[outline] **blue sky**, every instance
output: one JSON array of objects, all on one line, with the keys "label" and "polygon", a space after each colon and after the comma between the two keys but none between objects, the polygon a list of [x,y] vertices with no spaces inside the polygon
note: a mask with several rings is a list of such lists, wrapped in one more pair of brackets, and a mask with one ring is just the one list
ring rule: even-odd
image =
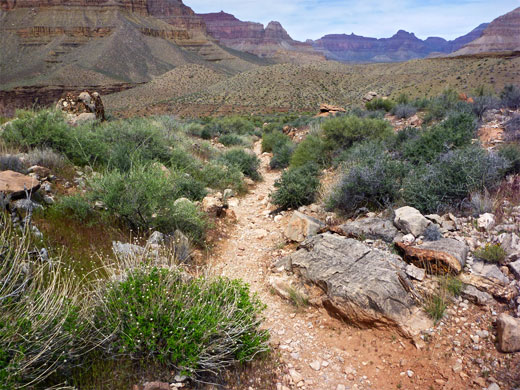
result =
[{"label": "blue sky", "polygon": [[201,0],[184,0],[185,4],[191,7],[196,12],[200,13],[225,11],[233,14],[240,19],[266,24],[272,20],[280,21],[292,37],[299,40],[317,39],[326,34],[337,33],[354,33],[359,35],[382,38],[392,36],[397,30],[402,29],[413,32],[421,39],[431,36],[440,36],[447,39],[452,39],[465,34],[480,24],[487,22],[520,6],[520,0],[405,0],[244,0],[223,0],[219,1]]}]

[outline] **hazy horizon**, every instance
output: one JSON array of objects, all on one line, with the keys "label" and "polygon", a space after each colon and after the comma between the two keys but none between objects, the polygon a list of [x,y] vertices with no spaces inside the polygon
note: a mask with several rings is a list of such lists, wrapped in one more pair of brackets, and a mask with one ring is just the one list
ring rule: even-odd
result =
[{"label": "hazy horizon", "polygon": [[451,40],[466,34],[481,24],[490,22],[494,19],[520,6],[520,0],[501,0],[499,3],[479,0],[463,0],[456,3],[447,0],[435,1],[398,0],[394,1],[382,0],[352,0],[348,1],[334,0],[290,0],[282,2],[271,0],[261,2],[250,0],[224,0],[217,3],[204,0],[186,0],[183,2],[198,13],[218,12],[222,11],[232,14],[241,20],[261,23],[265,25],[274,20],[279,21],[293,38],[302,41],[309,39],[318,39],[327,34],[355,34],[369,37],[382,38],[389,38],[399,30],[413,32],[420,40],[433,36]]}]

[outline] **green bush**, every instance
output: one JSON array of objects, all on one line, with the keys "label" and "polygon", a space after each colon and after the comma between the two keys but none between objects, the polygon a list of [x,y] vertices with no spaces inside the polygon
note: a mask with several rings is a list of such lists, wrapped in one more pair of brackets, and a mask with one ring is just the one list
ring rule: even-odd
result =
[{"label": "green bush", "polygon": [[303,205],[307,205],[313,203],[316,199],[320,186],[319,173],[319,169],[314,163],[309,163],[304,165],[286,170],[282,175],[280,179],[276,181],[274,185],[276,189],[271,195],[271,202],[274,204],[283,208],[297,208]]},{"label": "green bush", "polygon": [[290,163],[291,167],[299,167],[309,163],[313,163],[320,167],[325,166],[328,160],[326,150],[325,142],[318,134],[309,134],[303,141],[298,144],[291,158]]},{"label": "green bush", "polygon": [[449,89],[437,97],[430,99],[427,109],[428,111],[424,121],[427,123],[437,120],[441,120],[450,114],[450,113],[457,112],[471,113],[472,109],[471,105],[459,99],[459,94],[455,90]]},{"label": "green bush", "polygon": [[520,145],[516,144],[507,144],[502,146],[498,149],[498,155],[504,159],[509,162],[509,168],[505,174],[516,174],[520,173]]},{"label": "green bush", "polygon": [[295,149],[295,145],[291,143],[285,143],[277,146],[273,150],[273,156],[270,161],[270,169],[280,169],[288,167]]},{"label": "green bush", "polygon": [[260,163],[259,159],[253,154],[243,149],[232,149],[221,154],[220,161],[229,166],[238,168],[243,174],[247,176],[256,181],[262,179],[258,170]]},{"label": "green bush", "polygon": [[389,99],[377,98],[375,98],[365,104],[366,109],[370,111],[385,110],[383,111],[389,112],[392,110],[396,103]]},{"label": "green bush", "polygon": [[246,143],[242,137],[238,135],[234,134],[225,134],[219,137],[219,142],[225,146],[243,145],[247,144]]},{"label": "green bush", "polygon": [[243,193],[247,190],[243,180],[243,174],[238,167],[221,164],[217,162],[211,162],[204,165],[198,172],[194,172],[197,178],[208,187],[214,189],[223,191],[228,188],[234,189],[237,193]]},{"label": "green bush", "polygon": [[110,282],[100,294],[98,306],[95,310],[95,324],[100,336],[100,345],[108,359],[125,356],[133,360],[145,361],[151,359],[166,365],[170,369],[195,378],[201,374],[214,374],[233,364],[250,361],[259,354],[268,350],[267,342],[269,337],[267,331],[260,330],[261,314],[264,307],[256,296],[250,296],[248,286],[241,282],[223,279],[188,278],[178,270],[141,266],[129,270],[122,280]]},{"label": "green bush", "polygon": [[262,152],[272,152],[275,148],[285,144],[288,144],[292,142],[290,138],[286,135],[279,131],[273,131],[268,133],[264,132],[262,136]]},{"label": "green bush", "polygon": [[122,218],[133,229],[156,229],[166,233],[171,233],[177,229],[179,229],[196,242],[201,243],[204,236],[206,224],[204,217],[194,204],[183,202],[174,205],[175,200],[181,197],[191,197],[199,200],[202,195],[199,184],[195,189],[190,187],[191,179],[186,178],[187,182],[176,174],[167,175],[159,167],[152,165],[135,165],[127,172],[111,171],[100,177],[92,180],[92,191],[91,196],[93,201],[102,201],[109,212]]},{"label": "green bush", "polygon": [[501,93],[502,103],[508,108],[512,109],[516,109],[520,108],[520,87],[510,84],[512,85],[506,85]]},{"label": "green bush", "polygon": [[478,249],[474,252],[474,256],[485,261],[493,263],[501,263],[505,260],[507,256],[507,252],[502,248],[500,244],[488,244],[483,247]]},{"label": "green bush", "polygon": [[387,121],[383,120],[367,118],[360,118],[353,116],[345,116],[343,117],[338,117],[326,120],[322,126],[325,142],[329,150],[347,149],[351,147],[354,143],[367,140],[381,140],[392,137],[394,134],[392,126]]},{"label": "green bush", "polygon": [[470,146],[465,148],[451,151],[441,156],[433,163],[429,165],[419,165],[408,174],[403,182],[403,196],[408,205],[415,207],[424,213],[440,212],[451,208],[458,207],[461,203],[471,192],[494,188],[510,166],[503,158],[486,151],[477,146]]},{"label": "green bush", "polygon": [[[447,119],[441,123],[425,130],[421,132],[415,137],[412,131],[410,139],[402,143],[402,151],[404,158],[414,164],[433,161],[441,154],[451,150],[463,147],[470,144],[476,132],[476,123],[475,119],[471,114],[453,114]],[[403,134],[403,137],[407,135]]]},{"label": "green bush", "polygon": [[72,141],[70,136],[69,127],[66,123],[63,115],[60,111],[44,110],[35,112],[29,111],[17,111],[17,118],[7,125],[1,136],[4,141],[9,145],[21,147],[27,151],[32,148],[41,147],[48,147],[53,149],[62,151],[67,149]]},{"label": "green bush", "polygon": [[340,211],[349,214],[361,207],[381,208],[389,205],[399,197],[402,179],[405,174],[405,168],[402,162],[393,160],[380,144],[370,143],[355,148],[351,153],[344,168],[344,172],[339,184],[332,192],[328,200],[328,208]]},{"label": "green bush", "polygon": [[241,135],[252,134],[255,129],[254,123],[247,119],[243,117],[237,116],[225,116],[227,117],[214,118],[206,125],[204,130],[210,135],[210,138],[214,136],[228,134],[236,134]]}]

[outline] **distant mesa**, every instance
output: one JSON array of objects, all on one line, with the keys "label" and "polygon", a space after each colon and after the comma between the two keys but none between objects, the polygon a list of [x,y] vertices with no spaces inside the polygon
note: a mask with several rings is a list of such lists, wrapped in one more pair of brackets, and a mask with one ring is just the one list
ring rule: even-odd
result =
[{"label": "distant mesa", "polygon": [[487,26],[479,37],[467,43],[461,48],[452,54],[452,56],[469,55],[497,52],[516,52],[520,51],[520,7],[508,13],[495,19]]}]

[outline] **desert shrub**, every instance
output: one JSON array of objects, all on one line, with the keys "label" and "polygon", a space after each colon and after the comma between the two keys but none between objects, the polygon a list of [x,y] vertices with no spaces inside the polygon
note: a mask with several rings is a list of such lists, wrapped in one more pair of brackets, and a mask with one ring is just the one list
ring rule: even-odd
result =
[{"label": "desert shrub", "polygon": [[427,109],[428,111],[425,117],[425,121],[426,123],[437,120],[441,120],[453,113],[472,113],[472,107],[469,103],[460,100],[457,92],[453,90],[448,89],[439,96],[429,100]]},{"label": "desert shrub", "polygon": [[71,216],[78,219],[82,222],[87,222],[93,219],[95,215],[95,213],[90,203],[84,195],[78,194],[72,195],[59,197],[57,201],[52,207],[53,211],[59,214],[66,216]]},{"label": "desert shrub", "polygon": [[57,150],[65,150],[71,142],[69,128],[64,119],[63,115],[60,111],[44,110],[35,112],[31,111],[21,111],[17,112],[17,118],[7,125],[1,136],[7,144],[21,147],[27,150],[38,147],[48,147]]},{"label": "desert shrub", "polygon": [[236,167],[245,175],[256,181],[262,179],[258,170],[260,163],[259,159],[253,154],[243,149],[231,149],[231,150],[224,152],[219,159],[226,165]]},{"label": "desert shrub", "polygon": [[206,125],[204,130],[206,130],[210,136],[210,138],[214,136],[232,133],[240,135],[251,134],[255,128],[254,123],[247,119],[243,117],[237,116],[225,116],[227,117],[214,118]]},{"label": "desert shrub", "polygon": [[509,165],[504,159],[493,153],[489,153],[476,145],[448,152],[440,157],[434,163],[427,165],[419,165],[408,174],[403,182],[403,197],[407,203],[423,212],[439,212],[450,208],[459,207],[470,192],[494,188],[507,170]]},{"label": "desert shrub", "polygon": [[487,213],[491,213],[493,210],[493,206],[494,202],[491,196],[485,188],[483,192],[474,192],[470,194],[470,198],[468,204],[470,210],[473,216],[477,217],[482,214]]},{"label": "desert shrub", "polygon": [[86,321],[88,314],[81,305],[79,288],[81,284],[74,280],[59,259],[39,259],[37,248],[33,248],[29,235],[15,233],[7,219],[2,216],[2,231],[0,235],[0,244],[3,249],[0,271],[0,389],[32,388],[42,383],[51,375],[58,374],[67,376],[74,367],[83,363],[82,356],[87,353],[91,342],[90,329]]},{"label": "desert shrub", "polygon": [[280,145],[275,146],[273,150],[273,156],[270,161],[270,169],[280,169],[288,167],[295,149],[295,145],[291,143],[284,143]]},{"label": "desert shrub", "polygon": [[[180,197],[189,197],[199,193],[199,189],[194,191],[183,183],[179,186],[179,175],[166,175],[159,167],[152,165],[135,165],[127,172],[121,172],[116,170],[110,171],[98,178],[93,179],[91,183],[92,189],[91,197],[93,201],[102,201],[109,212],[122,218],[133,229],[156,229],[166,233],[170,233],[178,229],[194,240],[200,243],[203,238],[206,224],[205,219],[195,205],[187,202],[173,203]],[[198,194],[195,198],[201,198]]]},{"label": "desert shrub", "polygon": [[303,205],[307,205],[313,203],[316,199],[317,194],[320,186],[319,174],[319,170],[318,166],[312,163],[307,164],[284,171],[280,179],[276,181],[274,185],[276,189],[271,195],[271,202],[274,204],[283,208],[297,208]]},{"label": "desert shrub", "polygon": [[397,118],[402,119],[406,119],[411,117],[417,113],[417,109],[413,106],[409,104],[399,104],[392,109],[392,114],[396,116]]},{"label": "desert shrub", "polygon": [[223,278],[189,278],[176,268],[163,268],[141,265],[125,271],[123,279],[119,275],[98,292],[94,323],[99,335],[100,347],[108,359],[123,357],[144,362],[151,360],[160,362],[172,370],[196,379],[202,374],[216,374],[230,365],[249,361],[267,350],[268,332],[260,329],[263,305],[255,295],[250,295],[248,286],[240,281],[233,281]]},{"label": "desert shrub", "polygon": [[372,119],[363,119],[351,116],[344,116],[346,117],[333,118],[324,122],[322,126],[324,136],[327,147],[332,150],[347,149],[357,142],[367,140],[381,140],[393,136],[393,130],[390,124],[384,120]]},{"label": "desert shrub", "polygon": [[309,163],[313,163],[319,166],[324,166],[328,160],[326,150],[325,142],[318,134],[309,134],[303,141],[298,144],[291,158],[290,163],[291,167],[299,167]]},{"label": "desert shrub", "polygon": [[412,136],[409,140],[402,143],[402,152],[405,159],[415,164],[425,162],[431,162],[439,155],[453,149],[459,148],[470,144],[475,134],[476,128],[476,122],[472,115],[461,113],[463,114],[453,114],[441,123],[423,131],[416,136]]},{"label": "desert shrub", "polygon": [[404,166],[400,161],[394,160],[383,149],[381,145],[370,143],[355,148],[344,167],[344,172],[337,187],[333,189],[327,202],[329,208],[349,214],[361,207],[381,208],[390,204],[398,198],[402,178],[404,174]]},{"label": "desert shrub", "polygon": [[225,134],[219,137],[219,142],[225,146],[243,145],[247,144],[246,143],[242,137],[238,135],[234,134]]},{"label": "desert shrub", "polygon": [[185,132],[190,135],[194,136],[201,137],[201,134],[204,128],[202,124],[194,122],[190,122],[192,123],[187,123],[185,126]]},{"label": "desert shrub", "polygon": [[414,106],[417,110],[425,110],[428,106],[430,102],[431,101],[427,98],[417,98],[410,103],[410,104]]},{"label": "desert shrub", "polygon": [[474,256],[482,260],[493,263],[502,263],[507,256],[507,252],[502,248],[500,244],[486,244],[485,246],[478,249],[474,252]]},{"label": "desert shrub", "polygon": [[410,99],[408,95],[406,93],[402,93],[397,97],[396,102],[399,105],[406,105],[410,103]]},{"label": "desert shrub", "polygon": [[520,87],[513,85],[506,85],[501,93],[500,98],[501,96],[502,104],[506,107],[512,109],[516,109],[520,108]]},{"label": "desert shrub", "polygon": [[442,238],[442,234],[441,234],[437,225],[432,224],[427,227],[423,233],[424,239],[426,241],[437,241],[441,239]]},{"label": "desert shrub", "polygon": [[292,142],[290,138],[286,135],[279,131],[274,131],[270,132],[265,132],[262,136],[262,152],[272,152],[275,147]]},{"label": "desert shrub", "polygon": [[520,145],[516,144],[508,144],[501,146],[498,150],[498,155],[508,161],[509,165],[509,169],[507,170],[506,174],[515,174],[520,173]]},{"label": "desert shrub", "polygon": [[480,120],[482,119],[486,111],[493,109],[499,108],[500,104],[500,100],[494,96],[488,95],[481,95],[483,96],[478,96],[474,98],[474,102],[472,105],[472,111],[478,118]]},{"label": "desert shrub", "polygon": [[5,156],[0,156],[0,171],[2,171],[9,170],[21,173],[25,173],[25,170],[24,165],[20,158],[14,155],[3,155]]},{"label": "desert shrub", "polygon": [[367,110],[372,111],[382,110],[386,112],[390,112],[393,108],[395,106],[395,102],[389,99],[377,98],[376,98],[366,103],[365,106]]},{"label": "desert shrub", "polygon": [[65,158],[60,154],[51,149],[47,148],[42,149],[38,148],[29,151],[27,157],[27,161],[30,166],[37,165],[43,166],[48,168],[52,170],[62,168],[65,164]]},{"label": "desert shrub", "polygon": [[520,115],[517,114],[514,116],[504,124],[505,134],[505,140],[509,142],[516,142],[520,141]]},{"label": "desert shrub", "polygon": [[211,162],[204,165],[198,172],[194,172],[197,178],[209,188],[220,190],[224,190],[230,188],[239,193],[245,192],[246,188],[243,179],[243,174],[238,167],[221,164],[217,162]]},{"label": "desert shrub", "polygon": [[176,145],[171,152],[171,158],[168,165],[173,169],[178,171],[191,172],[201,169],[202,165],[200,160],[195,157],[182,147]]}]

